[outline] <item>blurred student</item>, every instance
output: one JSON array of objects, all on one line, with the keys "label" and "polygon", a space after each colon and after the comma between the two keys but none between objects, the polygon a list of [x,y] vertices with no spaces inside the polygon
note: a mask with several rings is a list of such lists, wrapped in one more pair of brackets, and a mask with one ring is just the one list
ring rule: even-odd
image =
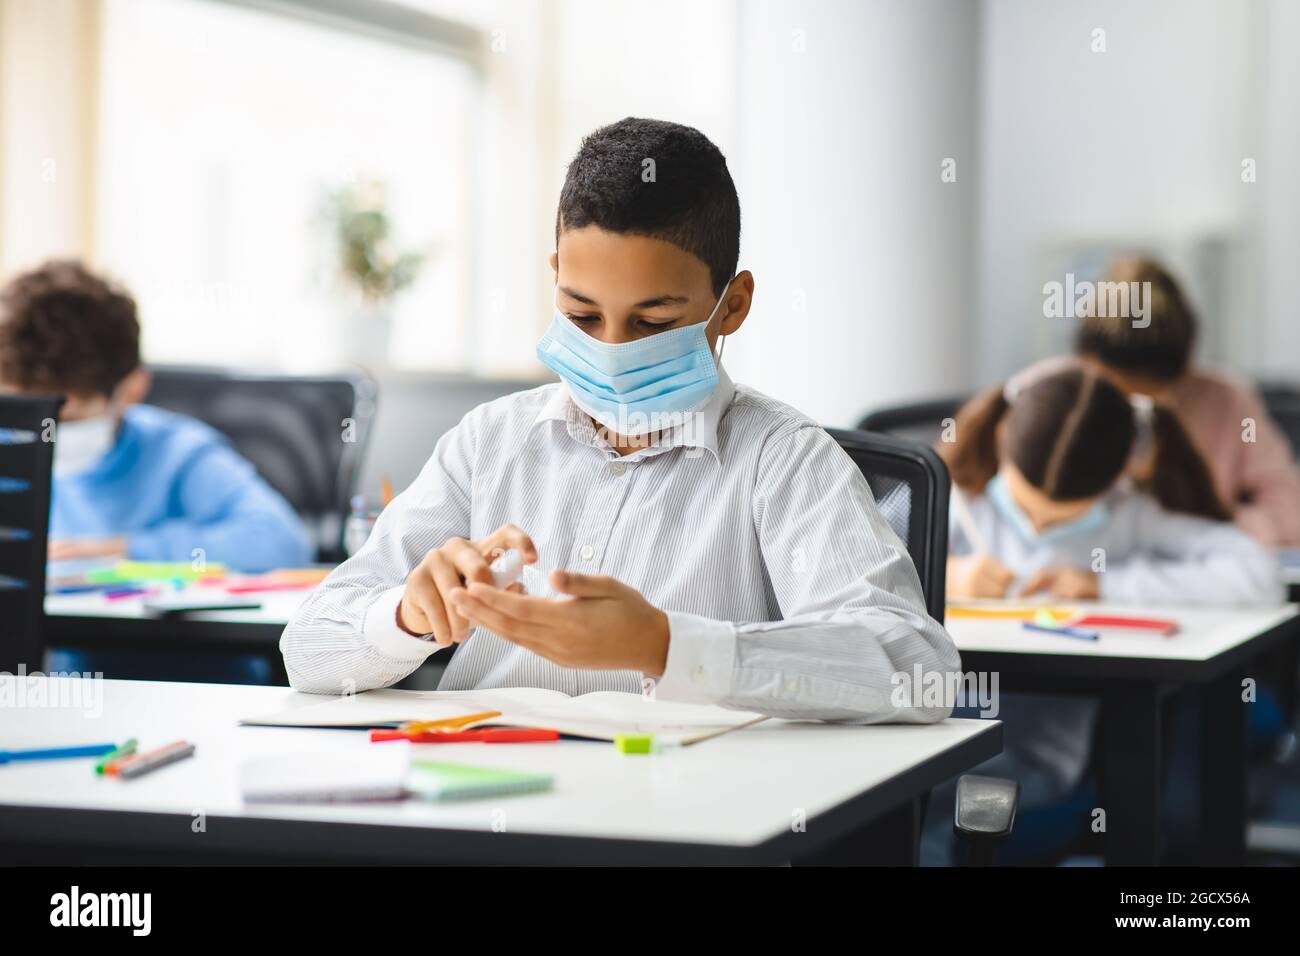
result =
[{"label": "blurred student", "polygon": [[[1224,604],[1280,601],[1283,594],[1277,562],[1263,546],[1232,524],[1214,488],[1208,469],[1172,412],[1144,398],[1129,399],[1105,377],[1088,368],[1076,367],[1013,380],[1011,388],[996,387],[976,397],[957,414],[955,442],[939,446],[956,490],[947,579],[950,599],[1018,597],[1043,594],[1062,600],[1100,599],[1116,604]],[[1085,698],[1003,694],[1001,718],[1006,721],[1004,753],[985,767],[986,772],[1020,779],[1025,809],[1062,798],[1081,780],[1088,761],[1097,703]],[[1134,450],[1141,443],[1150,447],[1154,464],[1144,488],[1124,476]],[[950,843],[932,830],[941,848]]]},{"label": "blurred student", "polygon": [[[220,433],[195,419],[141,403],[149,387],[149,374],[141,365],[136,304],[126,291],[74,262],[52,262],[16,277],[0,293],[0,386],[10,392],[66,395],[55,436],[49,555],[52,560],[85,559],[223,563],[237,570],[254,572],[308,563],[314,554],[308,533],[288,503],[265,483]],[[59,655],[59,664],[83,671],[91,656]]]},{"label": "blurred student", "polygon": [[[390,685],[410,673],[441,646],[460,645],[441,680],[440,689],[534,686],[575,694],[601,690],[640,692],[649,680],[661,699],[711,703],[774,715],[855,722],[930,722],[946,717],[950,707],[896,698],[894,675],[916,671],[947,677],[960,663],[950,637],[926,612],[918,577],[902,543],[883,520],[861,472],[822,427],[785,404],[730,380],[720,358],[724,340],[739,331],[751,307],[755,279],[737,268],[741,222],[738,196],[723,153],[698,130],[668,122],[628,117],[586,136],[567,172],[555,217],[554,301],[537,304],[550,323],[536,350],[561,381],[480,405],[439,440],[419,478],[384,511],[365,546],[326,579],[285,630],[281,644],[292,685],[299,690],[334,694]],[[525,563],[527,594],[495,586],[488,562],[502,549],[516,549]],[[644,177],[646,157],[655,157],[656,176]]]},{"label": "blurred student", "polygon": [[[1198,319],[1178,283],[1167,270],[1150,258],[1134,257],[1115,260],[1101,282],[1135,284],[1149,290],[1149,326],[1126,315],[1103,315],[1095,305],[1080,322],[1075,341],[1075,355],[1109,377],[1126,394],[1146,395],[1175,411],[1210,470],[1218,495],[1226,503],[1236,524],[1266,545],[1281,546],[1300,544],[1300,471],[1286,436],[1270,417],[1257,390],[1245,382],[1196,366],[1192,358],[1198,332]],[[1133,465],[1134,474],[1141,476],[1154,466],[1148,456],[1139,456]]]}]

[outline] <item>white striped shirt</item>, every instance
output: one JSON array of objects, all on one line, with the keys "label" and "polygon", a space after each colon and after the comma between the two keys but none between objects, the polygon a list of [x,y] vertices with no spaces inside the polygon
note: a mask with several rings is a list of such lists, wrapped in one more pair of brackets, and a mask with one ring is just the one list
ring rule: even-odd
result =
[{"label": "white striped shirt", "polygon": [[[795,410],[744,386],[736,387],[720,369],[718,387],[692,429],[678,428],[650,447],[620,458],[557,382],[476,407],[440,441],[417,479],[383,511],[365,547],[335,570],[308,599],[282,635],[281,647],[292,686],[313,693],[340,693],[391,685],[416,669],[437,646],[408,635],[395,624],[404,579],[428,551],[455,537],[481,539],[506,523],[516,524],[534,540],[540,560],[525,569],[524,583],[533,595],[553,596],[547,577],[554,568],[616,577],[668,614],[670,635],[667,664],[654,692],[662,699],[713,703],[778,716],[866,722],[927,722],[947,717],[949,706],[912,706],[895,688],[959,670],[959,656],[948,634],[926,613],[917,574],[901,542],[884,521],[858,468],[822,428]],[[641,673],[564,668],[479,627],[457,649],[439,689],[533,686],[577,694],[600,690],[641,691]]]}]

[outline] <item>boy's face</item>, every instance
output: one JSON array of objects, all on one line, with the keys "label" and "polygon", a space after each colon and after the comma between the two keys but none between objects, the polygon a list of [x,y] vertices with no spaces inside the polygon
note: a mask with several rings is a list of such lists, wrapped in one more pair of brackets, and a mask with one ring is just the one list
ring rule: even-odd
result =
[{"label": "boy's face", "polygon": [[[551,262],[556,278],[556,305],[565,316],[587,334],[607,344],[624,343],[672,329],[707,321],[717,304],[708,268],[701,259],[664,240],[611,232],[592,226],[563,230]],[[709,345],[715,348],[718,335],[732,335],[745,320],[752,300],[753,280],[749,272],[741,272],[731,281],[708,331]]]}]

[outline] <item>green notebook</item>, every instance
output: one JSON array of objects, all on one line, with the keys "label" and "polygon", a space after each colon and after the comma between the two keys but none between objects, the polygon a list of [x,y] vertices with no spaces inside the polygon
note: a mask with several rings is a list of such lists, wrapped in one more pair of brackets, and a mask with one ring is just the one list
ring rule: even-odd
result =
[{"label": "green notebook", "polygon": [[453,763],[419,760],[411,760],[406,787],[413,795],[426,800],[447,801],[543,791],[551,788],[554,779],[551,775]]}]

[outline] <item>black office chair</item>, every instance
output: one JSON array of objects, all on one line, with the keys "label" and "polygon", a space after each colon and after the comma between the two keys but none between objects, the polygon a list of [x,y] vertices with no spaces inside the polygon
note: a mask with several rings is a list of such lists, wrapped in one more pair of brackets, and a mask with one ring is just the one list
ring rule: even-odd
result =
[{"label": "black office chair", "polygon": [[0,671],[16,673],[21,665],[30,673],[42,669],[43,649],[40,630],[43,618],[49,505],[54,433],[52,427],[64,399],[56,396],[0,396]]},{"label": "black office chair", "polygon": [[331,377],[254,374],[211,368],[156,366],[151,369],[153,381],[147,400],[150,404],[192,416],[223,432],[234,446],[295,509],[313,534],[320,561],[338,561],[343,559],[343,530],[378,400],[375,382],[360,372]]},{"label": "black office chair", "polygon": [[952,419],[970,396],[964,395],[939,398],[922,402],[883,407],[867,413],[857,424],[857,430],[883,433],[910,440],[930,447],[940,441],[945,419]]},{"label": "black office chair", "polygon": [[903,542],[917,570],[929,614],[940,623],[944,621],[948,524],[949,477],[946,467],[936,453],[929,447],[888,435],[836,429],[827,430],[859,468],[872,491],[882,516]]},{"label": "black office chair", "polygon": [[[946,466],[930,447],[885,434],[827,429],[862,472],[875,497],[881,514],[905,545],[918,573],[928,613],[940,623],[944,621],[950,480]],[[1011,834],[1018,802],[1019,784],[1013,781],[970,774],[959,777],[954,814],[954,830],[967,846],[967,861],[974,866],[992,865],[997,846]]]}]

